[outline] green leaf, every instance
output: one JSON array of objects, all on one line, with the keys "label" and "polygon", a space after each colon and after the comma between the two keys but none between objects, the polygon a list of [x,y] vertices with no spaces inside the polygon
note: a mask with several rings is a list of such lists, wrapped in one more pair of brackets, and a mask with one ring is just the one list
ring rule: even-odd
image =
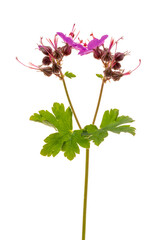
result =
[{"label": "green leaf", "polygon": [[104,113],[100,127],[100,129],[99,129],[94,125],[89,125],[85,126],[82,135],[87,138],[85,139],[91,140],[98,146],[103,140],[104,142],[104,138],[108,136],[108,131],[110,131],[118,134],[122,132],[127,132],[133,135],[135,135],[135,128],[130,126],[131,125],[123,125],[126,123],[130,123],[134,121],[133,119],[128,116],[119,116],[118,118],[119,112],[119,110],[115,109],[111,109],[110,111],[108,110]]},{"label": "green leaf", "polygon": [[96,74],[97,77],[102,78],[103,78],[103,75],[101,74]]},{"label": "green leaf", "polygon": [[92,141],[96,144],[95,145],[99,146],[100,144],[100,143],[104,141],[104,138],[108,136],[108,132],[105,130],[101,130],[101,131],[94,125],[93,124],[85,126],[84,130],[82,134],[82,135],[87,137],[90,140],[94,140]]},{"label": "green leaf", "polygon": [[65,72],[65,74],[64,75],[69,78],[71,79],[72,78],[77,76],[71,72],[67,72],[69,71]]},{"label": "green leaf", "polygon": [[58,133],[55,133],[50,135],[43,141],[47,144],[44,145],[42,151],[41,149],[41,154],[44,156],[48,156],[48,157],[52,155],[54,157],[60,152],[64,141],[64,136],[62,134]]},{"label": "green leaf", "polygon": [[55,128],[56,130],[55,124],[56,126],[56,120],[52,113],[51,113],[48,111],[41,110],[40,112],[39,110],[39,114],[36,113],[30,117],[30,120],[37,122],[43,123],[44,124]]},{"label": "green leaf", "polygon": [[53,111],[56,121],[56,127],[60,133],[61,132],[68,131],[73,129],[72,122],[72,112],[69,106],[66,110],[66,112],[63,104],[55,103],[54,102],[52,109],[52,113]]},{"label": "green leaf", "polygon": [[54,115],[48,111],[47,110],[45,111],[43,110],[39,111],[39,114],[36,113],[30,117],[30,120],[42,123],[46,125],[54,127],[55,129],[59,131],[59,132],[64,131],[72,130],[72,113],[70,108],[67,108],[65,112],[64,104],[54,103],[52,109],[52,113],[53,111]]},{"label": "green leaf", "polygon": [[[111,109],[110,111],[105,111],[105,113],[104,113],[100,127],[102,129],[104,129],[108,131],[114,132],[114,133],[127,132],[133,135],[135,135],[135,128],[130,126],[131,125],[123,125],[121,124],[130,123],[134,121],[134,120],[128,116],[122,116],[118,117],[119,113],[119,110],[115,109]],[[121,125],[123,126],[120,126]]]},{"label": "green leaf", "polygon": [[87,140],[89,139],[87,139],[82,135],[83,131],[84,130],[75,130],[74,132],[73,130],[73,135],[74,139],[81,147],[86,148],[90,148],[90,142]]},{"label": "green leaf", "polygon": [[39,111],[39,114],[36,113],[30,117],[30,120],[38,122],[54,127],[57,132],[52,134],[47,137],[44,141],[46,143],[43,147],[40,153],[44,156],[51,156],[55,157],[60,151],[64,151],[64,156],[71,160],[76,156],[76,153],[79,154],[80,150],[78,145],[85,148],[89,148],[90,144],[89,140],[85,138],[82,134],[83,130],[78,130],[72,131],[73,127],[72,126],[72,113],[70,108],[68,107],[65,111],[64,104],[54,103],[52,109],[53,114],[48,111],[44,111],[44,110]]},{"label": "green leaf", "polygon": [[73,137],[73,136],[72,134],[69,140],[64,142],[62,147],[62,151],[64,151],[64,156],[68,158],[69,160],[73,160],[76,155],[76,153],[79,154],[80,152],[80,150],[77,143]]}]

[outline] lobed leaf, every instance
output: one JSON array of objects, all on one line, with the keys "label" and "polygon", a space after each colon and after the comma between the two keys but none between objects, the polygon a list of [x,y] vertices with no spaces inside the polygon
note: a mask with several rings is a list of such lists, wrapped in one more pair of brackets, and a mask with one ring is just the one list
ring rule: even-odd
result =
[{"label": "lobed leaf", "polygon": [[40,153],[44,156],[51,156],[55,157],[60,151],[64,151],[64,156],[71,160],[80,152],[79,146],[78,145],[85,148],[89,148],[90,144],[89,140],[82,136],[82,131],[84,130],[78,130],[72,131],[72,113],[70,108],[68,107],[65,111],[64,104],[54,103],[52,109],[53,114],[48,111],[44,111],[44,110],[39,111],[39,114],[36,113],[30,117],[30,120],[38,122],[54,127],[57,132],[52,134],[47,137],[44,141],[46,143],[43,147]]},{"label": "lobed leaf", "polygon": [[70,108],[67,108],[65,112],[64,104],[54,103],[52,109],[52,113],[53,111],[54,115],[48,111],[47,110],[45,111],[43,110],[39,111],[39,115],[38,113],[36,113],[30,117],[30,120],[42,123],[46,125],[54,127],[55,129],[59,131],[59,132],[64,131],[72,130],[72,113]]},{"label": "lobed leaf", "polygon": [[95,145],[99,146],[101,142],[103,142],[105,137],[109,136],[108,135],[108,132],[106,130],[102,130],[100,131],[95,125],[91,124],[86,126],[85,127],[83,132],[82,135],[87,137],[90,140],[94,140],[92,141],[96,144]]},{"label": "lobed leaf", "polygon": [[44,124],[55,128],[56,130],[55,124],[56,126],[56,120],[52,113],[51,113],[48,111],[41,110],[40,112],[39,110],[39,114],[36,113],[30,117],[30,120],[37,122],[43,123]]},{"label": "lobed leaf", "polygon": [[126,123],[130,123],[134,121],[133,119],[128,116],[122,116],[118,117],[119,113],[119,110],[115,109],[111,109],[110,111],[105,111],[105,113],[104,113],[100,127],[102,129],[106,129],[104,130],[115,132],[113,133],[127,132],[133,135],[135,135],[135,129],[134,127],[130,127],[130,125],[127,125],[119,126]]},{"label": "lobed leaf", "polygon": [[130,126],[131,125],[123,125],[126,123],[130,123],[134,121],[133,119],[128,116],[119,116],[118,118],[119,112],[119,110],[117,109],[111,109],[110,111],[108,110],[104,113],[100,127],[100,129],[99,129],[94,125],[89,125],[85,126],[85,127],[82,134],[84,136],[88,139],[93,141],[95,144],[95,145],[99,146],[102,141],[104,141],[104,138],[108,136],[108,131],[110,131],[118,134],[122,132],[127,132],[133,135],[135,135],[135,128]]},{"label": "lobed leaf", "polygon": [[67,72],[69,71],[65,72],[65,74],[64,75],[69,78],[71,79],[72,78],[77,76],[71,72]]}]

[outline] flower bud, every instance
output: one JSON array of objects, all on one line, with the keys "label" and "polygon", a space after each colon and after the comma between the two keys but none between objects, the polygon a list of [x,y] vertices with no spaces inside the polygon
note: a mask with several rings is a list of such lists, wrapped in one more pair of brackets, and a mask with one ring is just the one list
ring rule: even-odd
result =
[{"label": "flower bud", "polygon": [[62,51],[63,55],[67,56],[71,54],[72,48],[72,47],[67,44],[66,45],[62,47]]},{"label": "flower bud", "polygon": [[123,73],[119,71],[114,71],[116,72],[112,72],[112,79],[115,81],[119,81],[120,79],[123,75]]},{"label": "flower bud", "polygon": [[98,47],[95,49],[93,49],[93,54],[94,58],[99,59],[103,56],[102,55],[103,51],[99,48]]},{"label": "flower bud", "polygon": [[115,70],[116,70],[120,69],[121,65],[119,62],[116,62],[112,68]]},{"label": "flower bud", "polygon": [[57,48],[53,53],[53,57],[58,60],[62,59],[63,55],[62,56],[61,48]]},{"label": "flower bud", "polygon": [[52,54],[52,48],[49,46],[39,46],[39,49],[43,54],[47,55]]},{"label": "flower bud", "polygon": [[107,62],[112,60],[112,56],[110,51],[107,49],[105,49],[103,53],[101,58],[103,62],[104,61]]},{"label": "flower bud", "polygon": [[116,53],[115,53],[114,57],[115,61],[122,61],[125,55],[126,54],[118,52]]},{"label": "flower bud", "polygon": [[52,75],[53,71],[52,73],[52,68],[50,67],[46,67],[44,68],[40,68],[40,72],[41,70],[44,74],[44,75],[48,76],[48,77]]},{"label": "flower bud", "polygon": [[61,68],[61,66],[56,63],[53,63],[52,70],[52,72],[56,74],[60,72]]},{"label": "flower bud", "polygon": [[50,58],[48,57],[50,56],[45,56],[42,60],[43,65],[49,65],[51,62]]},{"label": "flower bud", "polygon": [[105,81],[109,80],[112,76],[112,72],[113,73],[111,69],[112,68],[106,68],[104,71],[104,73]]}]

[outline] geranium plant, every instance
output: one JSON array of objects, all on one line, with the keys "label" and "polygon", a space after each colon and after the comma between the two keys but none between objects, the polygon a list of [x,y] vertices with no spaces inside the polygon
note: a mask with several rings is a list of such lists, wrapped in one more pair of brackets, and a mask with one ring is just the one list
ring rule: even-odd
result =
[{"label": "geranium plant", "polygon": [[[63,103],[53,103],[52,112],[45,110],[41,110],[37,113],[34,113],[30,118],[30,120],[41,123],[53,128],[53,133],[48,136],[44,141],[45,143],[41,151],[42,156],[55,157],[60,151],[64,152],[64,156],[69,160],[73,160],[80,151],[80,147],[85,148],[86,150],[86,160],[85,175],[84,194],[83,217],[82,226],[82,240],[85,240],[86,224],[87,197],[88,181],[89,159],[89,151],[91,142],[98,146],[100,145],[109,134],[111,132],[119,134],[120,132],[129,133],[135,136],[135,128],[129,124],[134,121],[130,116],[119,115],[119,109],[114,109],[106,110],[103,115],[101,123],[98,128],[95,123],[101,100],[104,84],[110,80],[119,81],[122,77],[130,74],[139,67],[141,60],[136,68],[125,72],[121,67],[122,60],[130,53],[128,52],[117,52],[117,45],[119,40],[123,39],[122,37],[115,41],[112,37],[110,40],[108,46],[105,45],[105,41],[108,40],[108,35],[103,35],[99,40],[90,33],[91,40],[87,43],[79,38],[79,31],[75,36],[75,24],[74,24],[71,32],[67,35],[61,32],[57,32],[53,40],[47,39],[48,44],[44,44],[42,37],[40,40],[40,44],[38,44],[38,50],[42,52],[43,57],[41,65],[35,65],[30,62],[28,66],[24,64],[17,58],[18,61],[25,66],[43,72],[45,76],[49,77],[53,75],[63,82],[64,89],[69,103],[69,107],[66,110]],[[70,78],[75,78],[76,75],[68,71],[64,73],[62,68],[63,58],[71,55],[73,50],[77,51],[79,56],[83,56],[92,53],[94,58],[102,62],[103,74],[96,74],[97,77],[101,79],[102,82],[97,105],[92,123],[82,128],[74,109],[65,82],[65,77]],[[72,120],[72,115],[74,116],[79,128],[80,129],[73,129]],[[59,38],[63,42],[63,46],[58,47],[58,42]]]}]

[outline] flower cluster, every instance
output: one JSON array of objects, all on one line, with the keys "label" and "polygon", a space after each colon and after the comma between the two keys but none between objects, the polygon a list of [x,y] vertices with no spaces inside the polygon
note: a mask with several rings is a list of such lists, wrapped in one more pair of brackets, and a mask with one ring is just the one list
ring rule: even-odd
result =
[{"label": "flower cluster", "polygon": [[[105,82],[108,80],[113,79],[114,81],[118,81],[123,76],[131,74],[131,72],[132,72],[138,68],[141,63],[141,60],[139,60],[139,62],[138,66],[134,69],[127,72],[123,72],[125,71],[122,69],[121,68],[121,63],[119,63],[123,60],[125,56],[129,54],[129,52],[127,51],[123,53],[119,52],[117,52],[117,45],[119,40],[124,38],[122,37],[116,41],[113,40],[115,39],[111,39],[108,49],[104,45],[104,41],[108,36],[109,35],[105,35],[100,38],[102,39],[99,39],[95,38],[93,34],[90,35],[94,38],[88,44],[88,46],[85,42],[85,49],[80,50],[79,53],[80,56],[93,52],[94,59],[95,58],[102,61],[103,64],[105,69],[103,73],[104,73],[104,76],[103,81]],[[114,45],[115,47],[114,53],[111,52],[111,51]]]},{"label": "flower cluster", "polygon": [[[30,64],[29,68],[38,70],[42,72],[47,76],[51,76],[53,74],[57,76],[61,79],[63,75],[61,71],[62,66],[62,60],[64,56],[68,56],[72,53],[72,48],[78,50],[78,54],[81,56],[91,53],[93,53],[93,57],[97,59],[102,61],[104,68],[103,74],[104,73],[103,81],[105,82],[111,79],[117,82],[123,76],[128,75],[138,68],[141,62],[140,59],[138,65],[135,69],[125,72],[121,67],[121,63],[125,56],[130,53],[127,51],[123,53],[117,51],[117,45],[120,39],[124,39],[122,37],[116,41],[112,37],[108,48],[104,46],[104,42],[108,37],[108,35],[104,35],[99,39],[95,38],[93,33],[89,35],[93,37],[93,39],[87,43],[82,41],[78,37],[79,42],[75,41],[79,34],[75,35],[75,25],[74,23],[72,30],[68,36],[61,32],[57,32],[54,38],[54,42],[51,41],[51,39],[47,39],[47,40],[51,46],[47,46],[43,44],[41,37],[40,41],[40,45],[38,45],[38,49],[45,55],[42,60],[42,64],[38,66],[31,63]],[[63,40],[64,46],[58,48],[58,36]],[[114,46],[114,53],[111,52]],[[21,63],[18,59],[17,60]]]},{"label": "flower cluster", "polygon": [[[44,56],[42,60],[42,64],[40,65],[34,65],[33,63],[29,63],[29,65],[28,66],[19,61],[20,60],[16,57],[17,60],[23,65],[30,68],[30,69],[34,69],[40,71],[44,73],[44,75],[48,76],[48,77],[52,75],[53,74],[57,76],[61,79],[62,78],[62,74],[61,70],[62,66],[62,61],[64,56],[68,56],[71,54],[72,50],[72,48],[77,48],[76,44],[75,43],[75,47],[73,43],[75,28],[75,23],[70,34],[68,35],[70,36],[65,38],[71,41],[64,41],[64,45],[62,47],[58,47],[58,33],[55,35],[53,43],[50,38],[46,40],[49,42],[50,46],[44,45],[41,36],[40,43],[39,45],[38,43],[38,50],[42,52]],[[79,46],[80,48],[80,44],[77,44]]]}]

